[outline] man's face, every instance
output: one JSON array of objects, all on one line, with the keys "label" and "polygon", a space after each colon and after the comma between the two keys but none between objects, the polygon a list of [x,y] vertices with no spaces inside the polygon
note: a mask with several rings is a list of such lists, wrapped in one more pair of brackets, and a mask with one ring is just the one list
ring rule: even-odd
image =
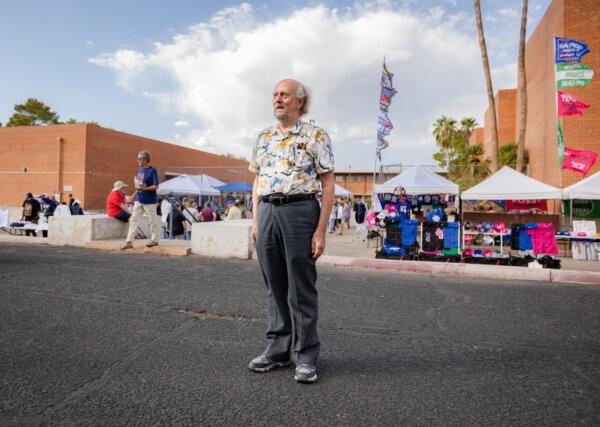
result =
[{"label": "man's face", "polygon": [[296,99],[296,82],[292,80],[283,80],[277,84],[273,92],[273,106],[275,118],[279,121],[296,121],[300,116],[300,109],[304,101]]}]

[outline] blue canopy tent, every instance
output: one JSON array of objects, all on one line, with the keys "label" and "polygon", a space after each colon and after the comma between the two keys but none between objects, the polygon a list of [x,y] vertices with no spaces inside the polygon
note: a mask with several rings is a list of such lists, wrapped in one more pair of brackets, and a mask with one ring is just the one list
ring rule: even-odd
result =
[{"label": "blue canopy tent", "polygon": [[241,181],[239,182],[235,182],[215,187],[217,189],[221,191],[231,192],[235,192],[240,193],[240,192],[251,193],[253,188],[254,187],[250,184],[245,184],[245,183]]}]

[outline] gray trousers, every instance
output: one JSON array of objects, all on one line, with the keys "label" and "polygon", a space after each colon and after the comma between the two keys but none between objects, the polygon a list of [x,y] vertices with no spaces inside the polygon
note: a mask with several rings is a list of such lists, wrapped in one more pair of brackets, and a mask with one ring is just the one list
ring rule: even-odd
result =
[{"label": "gray trousers", "polygon": [[[311,241],[319,219],[320,207],[317,200],[305,200],[277,206],[270,203],[260,202],[258,212],[258,225],[256,245],[258,259],[268,292],[267,319],[267,347],[263,354],[275,361],[286,361],[290,359],[297,364],[316,364],[319,356],[320,343],[316,328],[318,315],[318,297],[316,287],[317,271],[311,252]],[[292,350],[292,331],[294,336]]]}]

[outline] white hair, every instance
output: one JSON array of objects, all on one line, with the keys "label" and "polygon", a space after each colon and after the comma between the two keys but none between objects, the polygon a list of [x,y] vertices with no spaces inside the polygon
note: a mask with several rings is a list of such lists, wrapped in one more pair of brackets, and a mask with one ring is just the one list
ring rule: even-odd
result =
[{"label": "white hair", "polygon": [[309,101],[309,93],[306,87],[301,83],[297,81],[296,82],[297,85],[296,90],[296,99],[300,100],[301,99],[305,100],[304,101],[302,106],[300,109],[300,116],[304,115],[308,113]]}]

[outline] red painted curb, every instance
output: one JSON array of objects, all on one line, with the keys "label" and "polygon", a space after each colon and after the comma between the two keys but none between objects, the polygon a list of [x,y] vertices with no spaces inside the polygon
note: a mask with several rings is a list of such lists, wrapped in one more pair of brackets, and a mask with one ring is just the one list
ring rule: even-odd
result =
[{"label": "red painted curb", "polygon": [[600,285],[600,272],[595,272],[568,270],[534,269],[523,267],[446,263],[376,259],[355,258],[334,256],[323,256],[317,261],[320,265],[340,267],[362,268],[374,270],[403,272],[408,273],[422,273],[493,279],[553,282]]}]

